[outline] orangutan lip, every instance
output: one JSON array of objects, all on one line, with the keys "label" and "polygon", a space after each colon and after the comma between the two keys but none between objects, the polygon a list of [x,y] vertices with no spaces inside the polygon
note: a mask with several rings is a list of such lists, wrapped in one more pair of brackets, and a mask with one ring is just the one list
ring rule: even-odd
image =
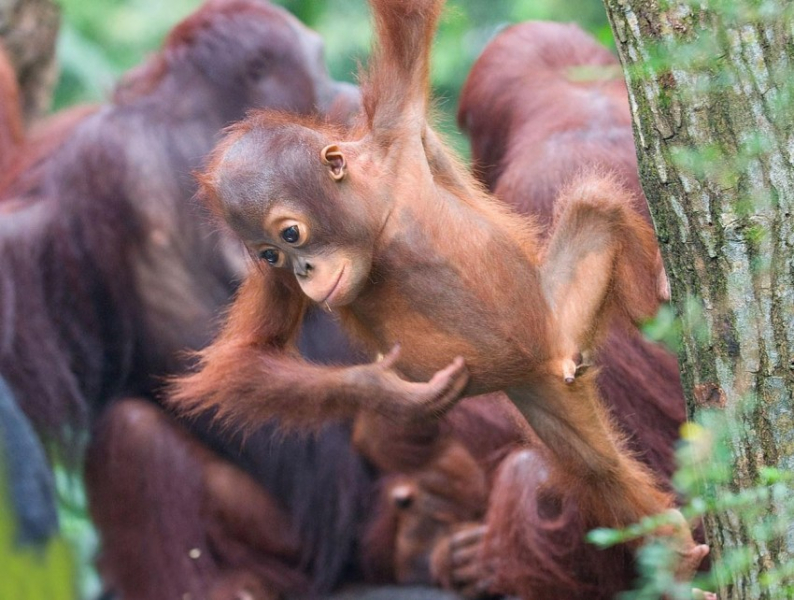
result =
[{"label": "orangutan lip", "polygon": [[322,303],[328,303],[331,301],[334,294],[336,292],[345,270],[345,265],[343,265],[332,288],[328,294],[324,299],[319,302]]}]

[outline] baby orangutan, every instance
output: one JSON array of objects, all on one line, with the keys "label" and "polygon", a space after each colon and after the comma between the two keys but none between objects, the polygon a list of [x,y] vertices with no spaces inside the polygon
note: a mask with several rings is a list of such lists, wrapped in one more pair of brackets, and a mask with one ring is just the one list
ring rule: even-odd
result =
[{"label": "baby orangutan", "polygon": [[[277,414],[287,425],[314,425],[365,406],[402,420],[426,419],[448,409],[460,396],[504,390],[554,456],[547,485],[577,498],[584,520],[593,526],[623,526],[672,507],[672,497],[661,490],[648,470],[627,453],[598,397],[593,374],[580,370],[582,354],[592,349],[612,317],[622,315],[637,321],[656,308],[654,231],[631,208],[631,197],[608,176],[590,175],[571,187],[559,201],[549,242],[541,242],[536,228],[484,192],[450,156],[427,123],[429,49],[443,0],[371,0],[378,31],[378,47],[363,86],[365,114],[361,127],[346,132],[272,112],[258,112],[230,130],[201,179],[206,200],[244,242],[261,267],[252,269],[231,309],[221,335],[201,355],[197,371],[176,381],[172,400],[192,411],[215,408],[219,416],[253,424]],[[337,312],[346,330],[386,358],[370,365],[330,367],[306,363],[293,350],[301,315],[312,301]],[[681,549],[688,567],[699,562],[709,549],[695,544],[687,533]]]}]

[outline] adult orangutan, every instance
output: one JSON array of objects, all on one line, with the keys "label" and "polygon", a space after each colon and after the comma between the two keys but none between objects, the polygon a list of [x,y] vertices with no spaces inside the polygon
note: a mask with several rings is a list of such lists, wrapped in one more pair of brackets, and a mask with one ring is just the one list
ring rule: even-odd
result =
[{"label": "adult orangutan", "polygon": [[[463,394],[504,390],[551,452],[545,488],[575,500],[582,523],[619,527],[672,507],[672,499],[645,466],[634,458],[600,404],[593,373],[579,373],[582,355],[594,348],[615,315],[638,319],[653,313],[657,305],[656,247],[653,231],[632,208],[632,197],[612,177],[588,176],[568,188],[557,204],[552,235],[543,243],[536,228],[486,194],[449,156],[426,122],[429,47],[442,2],[372,0],[380,45],[363,87],[366,118],[360,129],[346,130],[275,112],[258,112],[230,130],[202,176],[203,193],[213,211],[224,218],[262,265],[249,271],[218,339],[201,352],[197,371],[176,381],[172,398],[186,410],[215,409],[221,418],[236,418],[249,424],[278,415],[286,425],[311,425],[367,407],[402,420],[423,419],[448,409]],[[380,362],[350,367],[327,367],[305,362],[292,350],[302,315],[312,302],[337,311],[347,329],[371,348],[387,354]],[[529,555],[541,556],[556,543],[540,528],[524,530]],[[695,544],[682,524],[680,546],[686,567],[699,563],[709,548]]]},{"label": "adult orangutan", "polygon": [[[190,172],[200,167],[222,129],[254,107],[267,106],[304,113],[342,114],[358,98],[350,86],[332,82],[324,68],[319,38],[282,9],[255,0],[211,0],[172,31],[161,52],[125,77],[107,106],[69,109],[35,130],[3,176],[0,204],[0,378],[0,407],[3,422],[14,430],[2,440],[24,454],[21,464],[32,465],[31,447],[17,440],[37,440],[18,425],[29,419],[43,436],[59,438],[68,455],[75,457],[91,416],[98,414],[114,399],[131,395],[153,396],[164,375],[179,371],[186,363],[183,349],[200,347],[212,337],[215,313],[231,299],[245,257],[238,244],[211,224],[193,198],[196,186]],[[198,473],[173,472],[164,461],[177,456],[201,470],[207,455],[164,416],[141,420],[152,429],[142,432],[124,421],[129,414],[149,414],[136,408],[114,410],[96,424],[91,472],[114,475],[90,478],[88,496],[135,501],[134,488],[146,500],[155,488],[163,492],[162,503],[139,507],[138,516],[159,520],[158,506],[181,508],[181,489],[193,489]],[[143,577],[149,577],[146,600],[169,597],[168,590],[209,589],[228,580],[216,578],[247,561],[227,553],[205,555],[201,563],[186,561],[181,542],[192,531],[209,531],[218,521],[209,516],[170,538],[159,562],[154,554],[137,554],[138,563],[132,562],[126,548],[111,542],[131,533],[144,534],[111,517],[117,507],[95,501],[90,509],[102,527],[103,573],[124,597],[134,598]],[[311,551],[300,577],[316,576],[321,588],[344,568],[341,560],[331,559],[322,526],[299,522],[323,543],[305,545]],[[37,471],[16,469],[10,475],[17,503],[34,517],[31,491],[41,481]],[[218,431],[201,431],[203,442],[215,444],[239,461],[239,441],[232,443]],[[206,486],[193,502],[219,506],[213,477],[208,477]],[[31,534],[37,539],[52,532],[53,519],[39,519]],[[352,499],[370,482],[368,476],[349,488]],[[260,587],[269,584],[255,569],[249,573]],[[342,530],[348,522],[340,511],[335,525]],[[262,551],[253,544],[249,563]],[[146,447],[134,442],[143,439],[156,440]],[[135,470],[145,462],[149,472]],[[205,569],[196,577],[196,564]]]},{"label": "adult orangutan", "polygon": [[152,393],[162,375],[179,371],[185,363],[184,349],[201,347],[212,335],[212,319],[234,291],[244,256],[237,245],[208,221],[201,208],[191,200],[196,188],[190,173],[202,165],[220,130],[253,107],[265,106],[305,113],[327,110],[345,88],[329,79],[322,64],[320,39],[282,9],[255,0],[211,0],[172,31],[162,51],[127,76],[115,92],[113,102],[58,129],[52,148],[39,141],[35,161],[19,160],[24,167],[5,188],[0,203],[0,370],[17,396],[20,405],[41,430],[53,433],[81,432],[91,408],[123,393]]}]

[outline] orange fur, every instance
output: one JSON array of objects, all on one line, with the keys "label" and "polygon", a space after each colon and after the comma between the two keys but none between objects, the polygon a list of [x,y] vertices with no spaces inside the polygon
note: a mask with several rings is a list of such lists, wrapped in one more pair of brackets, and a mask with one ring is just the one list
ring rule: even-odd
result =
[{"label": "orange fur", "polygon": [[[317,273],[326,273],[328,257],[345,248],[349,262],[333,267],[343,300],[333,305],[348,329],[388,357],[382,362],[342,369],[304,364],[290,353],[288,341],[297,326],[296,318],[283,319],[305,303],[303,279],[323,276],[279,270],[272,275],[251,274],[218,341],[205,352],[196,372],[176,383],[176,401],[254,420],[277,414],[292,424],[308,423],[364,406],[406,421],[426,419],[447,409],[463,394],[504,390],[550,450],[550,486],[571,489],[586,524],[620,526],[670,506],[671,498],[626,448],[600,403],[592,374],[565,385],[563,366],[594,344],[614,312],[646,317],[655,307],[643,289],[627,278],[642,268],[653,269],[654,237],[651,228],[634,214],[626,193],[609,175],[589,174],[559,202],[561,209],[546,246],[539,241],[535,227],[484,192],[447,152],[426,121],[427,69],[430,36],[442,1],[371,0],[381,41],[363,96],[369,127],[346,134],[266,116],[254,117],[234,131],[213,160],[203,181],[229,224],[253,251],[265,242],[285,255],[284,266],[299,258],[313,262]],[[305,247],[291,248],[263,225],[275,208],[309,224],[312,236]],[[321,150],[333,143],[346,163],[346,176],[336,182],[321,162]],[[396,17],[407,6],[410,18]],[[273,281],[292,281],[275,289]],[[628,257],[626,248],[639,249]]]}]

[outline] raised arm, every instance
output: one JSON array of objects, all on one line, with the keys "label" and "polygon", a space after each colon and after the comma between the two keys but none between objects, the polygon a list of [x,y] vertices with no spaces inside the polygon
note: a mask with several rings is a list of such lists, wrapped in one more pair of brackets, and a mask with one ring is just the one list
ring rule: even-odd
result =
[{"label": "raised arm", "polygon": [[353,416],[362,405],[398,420],[421,419],[443,412],[456,401],[468,381],[462,361],[457,361],[440,371],[427,384],[404,381],[391,367],[400,354],[397,348],[381,361],[367,365],[340,367],[319,365],[306,361],[298,354],[295,343],[308,300],[299,290],[294,278],[274,270],[253,268],[242,286],[230,310],[222,332],[212,344],[198,353],[199,361],[195,371],[174,380],[171,385],[169,401],[180,410],[191,413],[215,409],[219,418],[250,427],[277,416],[286,427],[308,426],[315,427],[329,419]]},{"label": "raised arm", "polygon": [[403,0],[399,2],[388,0],[370,0],[377,33],[377,45],[362,84],[365,109],[367,113],[369,129],[378,141],[388,143],[390,135],[421,135],[425,125],[429,94],[429,52],[433,35],[444,4],[443,0]]}]

